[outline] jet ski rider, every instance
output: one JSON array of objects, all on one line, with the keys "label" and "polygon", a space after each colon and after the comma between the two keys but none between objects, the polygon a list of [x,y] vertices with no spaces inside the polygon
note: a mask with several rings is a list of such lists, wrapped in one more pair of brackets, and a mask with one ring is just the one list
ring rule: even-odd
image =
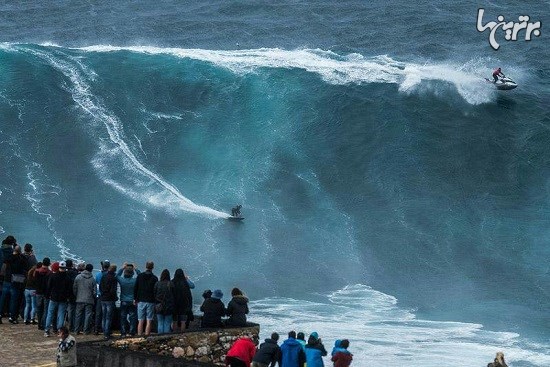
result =
[{"label": "jet ski rider", "polygon": [[494,70],[492,75],[494,79],[494,83],[496,83],[498,81],[498,77],[505,77],[505,76],[502,72],[500,67]]}]

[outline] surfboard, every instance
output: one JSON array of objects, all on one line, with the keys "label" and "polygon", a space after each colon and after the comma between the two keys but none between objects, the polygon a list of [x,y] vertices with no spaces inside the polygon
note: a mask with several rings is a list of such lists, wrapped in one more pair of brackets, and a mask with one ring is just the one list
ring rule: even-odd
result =
[{"label": "surfboard", "polygon": [[238,222],[244,220],[244,217],[236,217],[231,216],[227,217],[227,220],[232,221]]}]

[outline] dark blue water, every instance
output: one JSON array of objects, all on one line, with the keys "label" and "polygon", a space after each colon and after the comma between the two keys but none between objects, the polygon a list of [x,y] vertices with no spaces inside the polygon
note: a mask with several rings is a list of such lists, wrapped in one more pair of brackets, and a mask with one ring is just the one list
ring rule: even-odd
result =
[{"label": "dark blue water", "polygon": [[[183,266],[202,288],[242,287],[253,298],[273,306],[269,297],[284,297],[291,313],[295,312],[291,299],[309,302],[353,284],[367,284],[352,301],[383,300],[363,307],[388,310],[395,296],[400,307],[389,319],[409,320],[411,313],[429,324],[430,334],[454,321],[501,333],[495,338],[477,334],[470,342],[485,346],[489,355],[476,355],[467,363],[481,363],[499,349],[514,351],[509,357],[517,365],[546,365],[550,338],[548,245],[550,133],[549,53],[544,26],[549,17],[549,4],[423,2],[418,4],[374,2],[249,2],[185,4],[162,1],[153,3],[75,4],[68,2],[33,2],[0,5],[0,143],[0,227],[4,233],[34,244],[39,256],[74,257],[96,263],[107,257],[114,262],[156,260],[158,269]],[[543,24],[542,35],[530,41],[506,42],[501,31],[499,52],[489,48],[488,33],[476,32],[477,8],[484,7],[488,21],[501,14],[512,20],[526,13]],[[483,80],[498,65],[521,85],[512,92],[498,92]],[[232,223],[223,219],[236,203],[243,203],[244,223]],[[372,359],[377,338],[358,348]],[[400,346],[396,346],[394,359],[377,359],[387,365],[399,365]],[[354,339],[360,340],[365,330],[351,328]],[[368,324],[373,315],[351,313]],[[415,338],[407,348],[423,348]],[[472,326],[459,328],[470,337]],[[335,326],[323,324],[328,334]],[[341,311],[330,308],[333,318]],[[451,328],[449,335],[463,335]]]}]

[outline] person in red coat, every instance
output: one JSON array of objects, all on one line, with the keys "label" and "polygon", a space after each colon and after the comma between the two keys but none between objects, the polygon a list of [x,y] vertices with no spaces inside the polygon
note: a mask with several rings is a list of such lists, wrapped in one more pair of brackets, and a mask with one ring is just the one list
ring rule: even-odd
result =
[{"label": "person in red coat", "polygon": [[349,346],[349,340],[345,339],[340,342],[339,348],[335,348],[331,359],[334,363],[334,367],[346,367],[350,366],[353,358],[351,357],[353,356],[347,349]]},{"label": "person in red coat", "polygon": [[256,347],[252,340],[246,337],[244,337],[236,340],[236,341],[229,350],[226,356],[225,360],[226,366],[235,367],[250,367],[251,362],[254,356],[256,351]]}]

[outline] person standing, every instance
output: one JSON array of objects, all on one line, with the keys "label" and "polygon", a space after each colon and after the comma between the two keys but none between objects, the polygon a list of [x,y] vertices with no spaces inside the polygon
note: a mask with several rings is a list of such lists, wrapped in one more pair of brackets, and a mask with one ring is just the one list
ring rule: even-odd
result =
[{"label": "person standing", "polygon": [[13,248],[13,252],[11,257],[4,261],[5,267],[5,273],[4,284],[8,284],[8,286],[3,286],[3,290],[1,298],[0,305],[3,305],[7,292],[3,293],[6,288],[9,292],[10,296],[9,309],[9,322],[13,324],[18,324],[19,307],[20,303],[20,298],[23,293],[25,285],[27,272],[29,271],[26,258],[21,254],[21,246],[17,245]]},{"label": "person standing", "polygon": [[173,284],[170,280],[170,272],[165,268],[161,273],[159,281],[154,285],[155,300],[156,302],[155,311],[157,318],[157,329],[158,334],[167,333],[171,331],[172,318],[175,310],[174,305],[175,305],[174,298],[174,289]]},{"label": "person standing", "polygon": [[55,317],[57,321],[55,327],[58,331],[61,326],[64,326],[65,315],[69,298],[72,294],[72,283],[66,271],[66,264],[64,260],[59,263],[59,268],[57,272],[50,274],[48,281],[48,289],[47,294],[49,294],[50,300],[49,302],[44,337],[50,337],[50,330]]},{"label": "person standing", "polygon": [[[92,274],[93,266],[92,264],[87,264],[84,271],[76,276],[73,286],[73,291],[76,303],[75,326],[75,332],[78,334],[83,331],[86,335],[91,333],[91,326],[94,302],[96,297],[97,287],[96,281]],[[84,317],[84,324],[82,324],[82,320]]]},{"label": "person standing", "polygon": [[[69,296],[67,311],[68,326],[70,332],[75,332],[75,324],[76,302],[76,298],[72,292],[70,298]],[[72,258],[66,260],[67,273],[72,283],[73,283],[78,273],[77,269],[75,269]]]},{"label": "person standing", "polygon": [[296,332],[291,330],[288,334],[288,339],[283,342],[280,348],[281,350],[281,356],[280,367],[304,367],[304,363],[306,363],[306,356],[304,351],[300,343],[296,339]]},{"label": "person standing", "polygon": [[47,257],[45,257],[42,262],[42,266],[36,269],[34,275],[35,279],[36,295],[36,313],[38,328],[40,331],[45,329],[47,311],[48,311],[49,300],[47,296],[47,285],[50,272],[49,265],[50,267],[50,259]]},{"label": "person standing", "polygon": [[118,271],[116,276],[120,289],[120,313],[121,337],[125,337],[128,333],[132,336],[136,335],[137,321],[137,308],[134,302],[134,292],[136,281],[135,273],[140,274],[140,271],[132,264],[124,263],[122,268]]},{"label": "person standing", "polygon": [[335,347],[332,352],[332,356],[331,359],[334,363],[334,367],[349,367],[352,361],[353,355],[347,350],[349,346],[349,340],[343,339],[337,345],[335,342]]},{"label": "person standing", "polygon": [[256,346],[250,338],[246,337],[242,337],[237,339],[226,354],[225,361],[226,366],[235,367],[250,367],[250,364],[256,352]]},{"label": "person standing", "polygon": [[30,269],[27,274],[24,297],[25,295],[25,306],[23,314],[23,318],[26,325],[32,324],[36,324],[36,309],[37,305],[36,292],[36,280],[35,273],[38,268],[42,267],[42,263],[38,262],[33,266]]},{"label": "person standing", "polygon": [[318,336],[318,332],[312,332],[309,337],[307,343],[305,347],[306,361],[308,367],[323,367],[324,365],[322,357],[328,354],[321,340]]},{"label": "person standing", "polygon": [[60,339],[57,350],[57,367],[76,367],[77,365],[76,340],[69,332],[68,328],[64,326],[59,328],[58,335]]},{"label": "person standing", "polygon": [[279,334],[275,332],[271,334],[271,338],[267,338],[260,346],[258,350],[254,356],[252,360],[252,367],[274,367],[278,361],[280,365],[281,352],[280,347],[276,344],[279,339]]},{"label": "person standing", "polygon": [[177,331],[183,323],[186,330],[188,328],[190,323],[194,318],[192,310],[192,295],[191,290],[194,286],[193,282],[185,275],[183,270],[179,267],[175,272],[172,282],[174,289],[174,297],[175,305],[174,318],[172,326],[172,331]]},{"label": "person standing", "polygon": [[103,320],[102,313],[101,292],[99,288],[101,282],[101,278],[107,273],[110,266],[110,260],[105,260],[100,262],[101,267],[101,271],[96,274],[95,278],[97,286],[95,308],[94,327],[95,331],[95,335],[99,335],[102,325]]},{"label": "person standing", "polygon": [[153,274],[154,264],[152,261],[146,262],[146,271],[137,276],[136,283],[134,290],[134,302],[137,303],[138,313],[138,335],[143,335],[144,331],[144,324],[145,326],[145,335],[149,336],[151,331],[154,314],[155,298],[154,287],[158,280],[158,278]]},{"label": "person standing", "polygon": [[102,328],[105,341],[111,338],[111,329],[113,314],[115,307],[115,303],[118,299],[117,292],[117,287],[118,283],[116,277],[117,266],[113,264],[109,268],[107,273],[102,276],[100,285],[102,309]]}]

